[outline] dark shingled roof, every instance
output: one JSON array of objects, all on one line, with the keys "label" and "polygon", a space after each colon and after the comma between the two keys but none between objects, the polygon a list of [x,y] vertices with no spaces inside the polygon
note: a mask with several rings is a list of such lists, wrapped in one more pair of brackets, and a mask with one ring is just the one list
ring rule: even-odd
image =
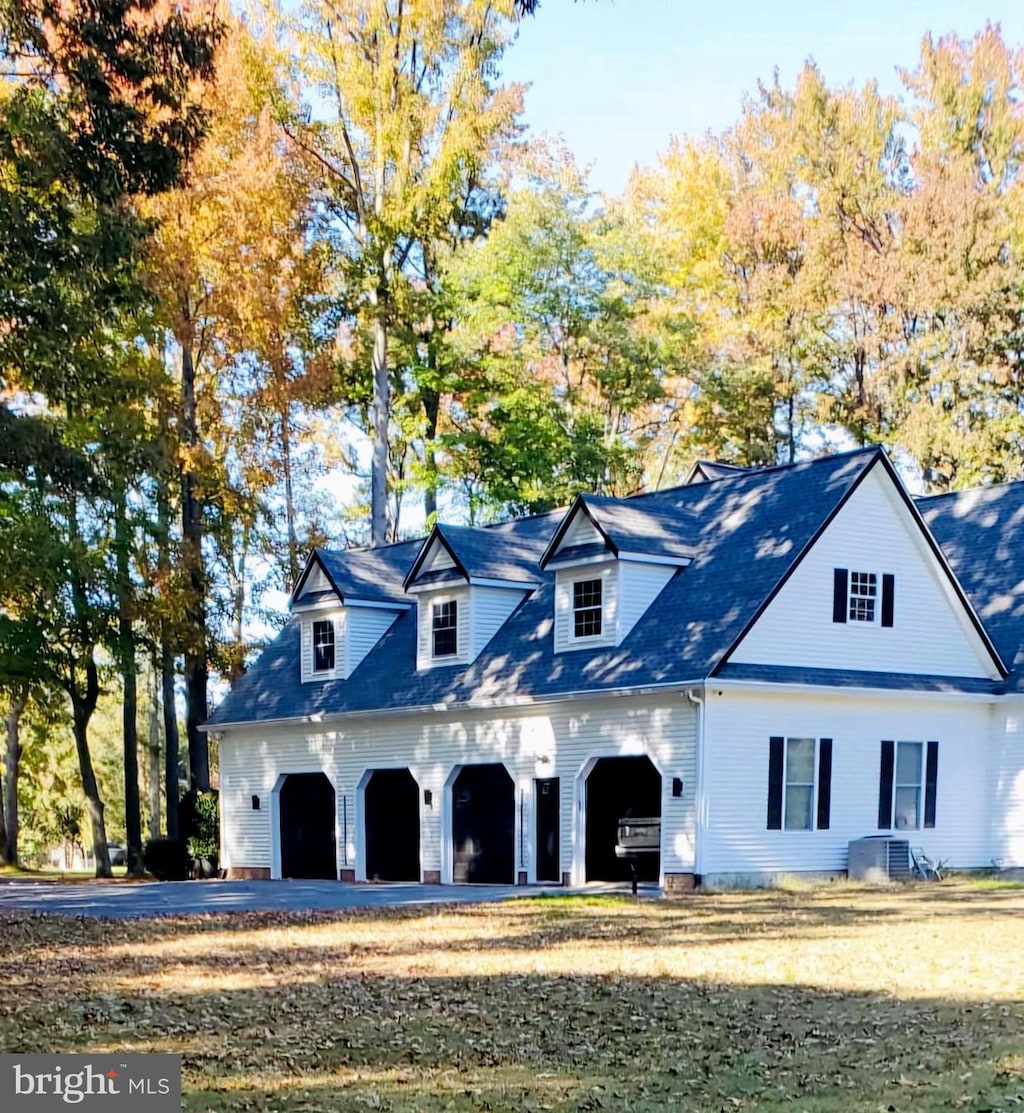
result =
[{"label": "dark shingled roof", "polygon": [[[590,500],[628,549],[650,551],[634,531],[640,519],[665,531],[666,544],[686,546],[692,562],[675,574],[620,646],[555,654],[552,633],[554,573],[538,574],[539,583],[472,664],[416,670],[416,609],[403,612],[349,679],[298,683],[299,625],[294,618],[234,687],[210,719],[211,728],[235,723],[454,704],[501,702],[517,697],[545,698],[586,691],[595,693],[703,680],[715,668],[810,541],[881,454],[873,448],[789,466],[764,469],[624,500]],[[377,550],[379,583],[369,586],[364,558],[374,553],[331,553],[319,550],[339,588],[363,599],[371,589],[401,597],[401,583],[423,542],[413,542]],[[467,532],[501,537],[509,552],[541,550],[555,533],[559,515],[543,515]],[[360,571],[343,570],[353,559]]]},{"label": "dark shingled roof", "polygon": [[1003,686],[1006,691],[1024,691],[1024,482],[1020,481],[915,500],[918,507],[1006,664],[1012,671]]},{"label": "dark shingled roof", "polygon": [[[537,584],[541,579],[538,564],[546,543],[546,533],[553,528],[548,515],[544,515],[540,532],[527,523],[536,523],[538,519],[523,519],[520,527],[511,537],[493,527],[476,528],[439,524],[421,546],[420,555],[424,554],[428,544],[439,533],[471,580],[486,579]],[[423,582],[422,577],[416,576],[414,582]]]}]

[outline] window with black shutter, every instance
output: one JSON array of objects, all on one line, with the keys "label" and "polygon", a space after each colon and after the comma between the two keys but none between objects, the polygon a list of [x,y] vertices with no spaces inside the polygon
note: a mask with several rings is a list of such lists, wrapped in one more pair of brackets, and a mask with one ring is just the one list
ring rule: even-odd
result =
[{"label": "window with black shutter", "polygon": [[432,611],[432,655],[436,658],[457,655],[457,601],[451,600],[433,604]]},{"label": "window with black shutter", "polygon": [[826,738],[776,736],[770,739],[767,827],[771,830],[807,831],[829,829],[830,821],[832,754],[832,739]]},{"label": "window with black shutter", "polygon": [[313,623],[313,669],[314,673],[333,671],[335,667],[335,632],[333,620],[318,620]]},{"label": "window with black shutter", "polygon": [[881,754],[879,796],[879,829],[908,830],[935,827],[938,763],[938,741],[887,741],[881,742]]}]

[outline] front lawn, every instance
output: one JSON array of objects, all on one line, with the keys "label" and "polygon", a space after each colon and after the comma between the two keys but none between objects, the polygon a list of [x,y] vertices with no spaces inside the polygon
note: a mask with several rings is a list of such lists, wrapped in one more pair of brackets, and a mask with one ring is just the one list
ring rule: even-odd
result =
[{"label": "front lawn", "polygon": [[212,1110],[775,1110],[847,1113],[959,1109],[971,1112],[1024,1109],[1024,891],[954,883],[889,892],[840,888],[819,892],[702,896],[668,904],[561,898],[488,906],[314,915],[248,914],[116,923],[0,916],[0,1050],[182,1051],[186,1110]]}]

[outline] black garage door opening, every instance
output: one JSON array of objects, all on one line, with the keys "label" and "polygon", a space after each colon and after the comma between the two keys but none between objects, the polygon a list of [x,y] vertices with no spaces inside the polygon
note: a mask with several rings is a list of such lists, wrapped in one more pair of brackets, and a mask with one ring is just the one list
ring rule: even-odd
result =
[{"label": "black garage door opening", "polygon": [[[586,782],[586,881],[625,881],[631,879],[629,862],[615,856],[619,819],[627,817],[661,817],[661,777],[647,756],[598,759]],[[657,882],[660,872],[660,853],[639,855],[637,862],[638,879]]]},{"label": "black garage door opening", "polygon": [[419,882],[420,878],[420,835],[419,788],[409,769],[373,770],[364,790],[364,807],[366,846],[366,878],[371,881]]},{"label": "black garage door opening", "polygon": [[324,773],[287,774],[279,793],[282,877],[302,879],[337,879],[335,790]]},{"label": "black garage door opening", "polygon": [[455,882],[472,883],[511,884],[514,880],[514,847],[515,791],[512,779],[502,764],[468,765],[460,771],[452,787],[453,878]]}]

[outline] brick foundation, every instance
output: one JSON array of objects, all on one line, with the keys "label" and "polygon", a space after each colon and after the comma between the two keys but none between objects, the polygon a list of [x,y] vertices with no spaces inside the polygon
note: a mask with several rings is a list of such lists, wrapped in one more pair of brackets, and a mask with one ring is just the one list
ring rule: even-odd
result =
[{"label": "brick foundation", "polygon": [[563,872],[561,875],[561,885],[564,887],[569,887],[571,883],[571,876],[569,872]]},{"label": "brick foundation", "polygon": [[423,870],[423,884],[430,885],[441,885],[441,875],[440,870]]},{"label": "brick foundation", "polygon": [[356,879],[354,868],[348,868],[339,870],[339,881],[347,883],[355,883]]},{"label": "brick foundation", "polygon": [[517,878],[516,886],[526,886],[528,882],[527,878],[528,876],[526,871],[518,871]]},{"label": "brick foundation", "polygon": [[270,880],[271,876],[271,872],[269,868],[265,867],[248,867],[242,866],[229,868],[225,871],[227,880]]},{"label": "brick foundation", "polygon": [[696,888],[696,876],[691,873],[665,873],[663,893],[667,896],[678,896],[694,892]]}]

